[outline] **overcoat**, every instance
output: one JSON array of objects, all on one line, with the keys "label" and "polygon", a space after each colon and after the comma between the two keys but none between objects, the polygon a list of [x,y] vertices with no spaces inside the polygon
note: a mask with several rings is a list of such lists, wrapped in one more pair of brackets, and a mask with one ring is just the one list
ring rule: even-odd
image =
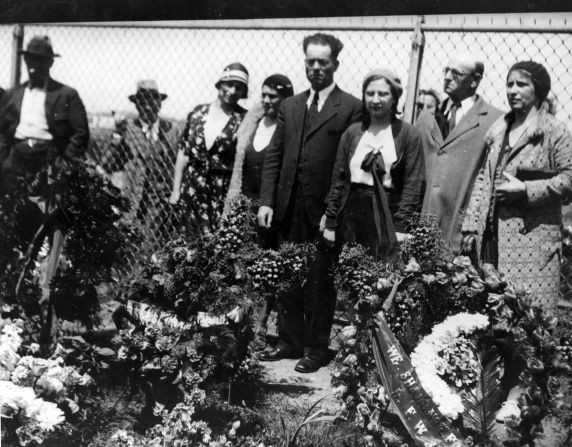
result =
[{"label": "overcoat", "polygon": [[433,163],[428,168],[428,181],[423,204],[423,213],[435,215],[445,238],[454,252],[459,253],[461,244],[461,228],[464,215],[475,180],[485,156],[485,150],[484,137],[487,131],[502,112],[485,102],[481,97],[477,97],[476,102],[453,129],[444,141],[440,132],[436,132],[434,127],[429,137],[432,138],[434,155],[430,153],[432,149],[425,144],[426,160]]},{"label": "overcoat", "polygon": [[[553,309],[558,301],[561,251],[562,212],[561,208],[562,198],[572,192],[572,138],[565,125],[541,109],[535,123],[528,128],[518,144],[510,150],[504,172],[518,177],[523,169],[552,172],[551,177],[524,181],[526,188],[526,200],[511,204],[497,204],[498,228],[498,269],[506,275],[508,280],[529,290],[535,303]],[[512,117],[510,113],[496,121],[486,136],[486,146],[489,152],[485,163],[476,181],[462,229],[464,234],[476,234],[479,254],[482,246],[482,236],[486,226],[490,206],[496,166],[503,141]]]},{"label": "overcoat", "polygon": [[328,193],[339,141],[342,134],[349,125],[360,120],[362,115],[361,101],[349,94],[344,92],[336,86],[327,98],[314,125],[303,135],[304,120],[309,90],[284,100],[279,110],[277,127],[271,143],[266,152],[262,174],[261,191],[261,204],[274,209],[274,219],[280,221],[284,219],[296,182],[302,182],[306,212],[313,225],[318,225],[325,210],[325,198]]}]

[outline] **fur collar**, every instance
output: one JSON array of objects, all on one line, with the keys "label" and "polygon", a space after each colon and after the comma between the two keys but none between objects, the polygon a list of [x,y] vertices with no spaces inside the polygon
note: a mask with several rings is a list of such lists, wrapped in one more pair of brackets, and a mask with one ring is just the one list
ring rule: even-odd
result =
[{"label": "fur collar", "polygon": [[223,216],[227,215],[230,210],[230,205],[233,200],[241,194],[242,188],[242,173],[246,150],[252,142],[259,123],[264,116],[264,110],[262,104],[258,104],[247,112],[237,132],[237,142],[235,160],[229,188],[225,202]]},{"label": "fur collar", "polygon": [[[551,133],[555,119],[553,115],[548,112],[544,107],[541,107],[532,128],[527,130],[527,143],[530,142],[534,143],[542,140],[545,135]],[[496,143],[501,144],[508,129],[514,120],[514,112],[508,112],[494,123],[489,130],[485,138],[485,142],[489,147]]]}]

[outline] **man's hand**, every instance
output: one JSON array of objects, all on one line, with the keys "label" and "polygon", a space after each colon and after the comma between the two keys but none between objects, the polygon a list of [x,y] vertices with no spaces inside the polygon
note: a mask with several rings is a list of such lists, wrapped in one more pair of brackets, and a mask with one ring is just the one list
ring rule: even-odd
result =
[{"label": "man's hand", "polygon": [[321,218],[319,226],[319,232],[324,232],[325,228],[326,220],[326,215],[324,214]]},{"label": "man's hand", "polygon": [[273,216],[273,210],[271,207],[267,206],[261,206],[259,209],[257,216],[258,221],[258,225],[264,228],[270,228],[272,224]]},{"label": "man's hand", "polygon": [[169,203],[173,205],[174,205],[178,203],[180,199],[180,191],[173,191],[170,196],[169,199]]},{"label": "man's hand", "polygon": [[401,243],[410,238],[412,237],[407,233],[397,232],[396,233],[396,237],[398,242]]},{"label": "man's hand", "polygon": [[497,199],[499,203],[510,203],[515,202],[526,197],[526,187],[524,183],[512,175],[507,173],[503,173],[504,178],[505,176],[506,181],[498,181],[495,183]]},{"label": "man's hand", "polygon": [[336,237],[335,236],[335,230],[324,229],[323,233],[323,237],[327,247],[330,248],[334,247]]}]

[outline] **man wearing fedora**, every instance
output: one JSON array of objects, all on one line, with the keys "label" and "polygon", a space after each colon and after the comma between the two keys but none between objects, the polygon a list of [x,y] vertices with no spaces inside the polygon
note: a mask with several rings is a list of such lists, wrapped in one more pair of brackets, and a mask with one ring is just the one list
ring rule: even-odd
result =
[{"label": "man wearing fedora", "polygon": [[103,166],[109,172],[123,171],[125,179],[123,186],[124,193],[131,199],[138,219],[143,220],[148,230],[166,236],[173,228],[168,200],[171,182],[170,173],[173,171],[177,148],[177,132],[174,124],[159,117],[162,103],[168,96],[164,93],[160,93],[157,82],[151,79],[137,81],[136,93],[128,96],[129,100],[134,104],[138,114],[137,118],[124,120],[118,124],[111,146],[111,157]]},{"label": "man wearing fedora", "polygon": [[85,108],[76,90],[52,79],[49,74],[55,58],[60,55],[54,53],[50,40],[47,36],[35,36],[30,41],[26,49],[20,51],[25,60],[29,81],[6,91],[0,102],[0,162],[2,166],[2,180],[0,189],[4,192],[9,192],[13,187],[17,177],[37,171],[61,157],[79,157],[85,153],[89,139],[89,130]]}]

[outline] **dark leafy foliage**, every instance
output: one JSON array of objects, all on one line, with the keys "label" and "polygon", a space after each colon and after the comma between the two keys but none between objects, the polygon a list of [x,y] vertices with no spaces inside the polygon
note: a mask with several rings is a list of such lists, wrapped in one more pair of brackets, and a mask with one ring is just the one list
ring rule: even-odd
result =
[{"label": "dark leafy foliage", "polygon": [[[66,163],[56,169],[48,168],[19,180],[14,190],[2,199],[0,205],[0,265],[5,273],[0,278],[0,288],[4,301],[21,310],[25,316],[32,318],[40,314],[39,298],[43,295],[51,295],[57,317],[68,320],[78,320],[88,325],[95,323],[98,299],[95,287],[102,282],[113,282],[116,278],[118,269],[123,267],[131,245],[137,241],[137,232],[121,220],[121,215],[129,209],[129,203],[111,183],[99,174],[93,166],[82,162],[76,161]],[[42,261],[37,255],[45,240],[50,244],[53,228],[61,228],[66,238],[56,274],[49,290],[42,292],[39,288],[40,274],[33,269],[35,261]]]},{"label": "dark leafy foliage", "polygon": [[[406,351],[411,352],[434,325],[459,312],[479,312],[488,315],[492,327],[478,337],[476,374],[469,376],[461,370],[452,371],[461,381],[468,380],[475,391],[463,394],[466,411],[459,423],[463,434],[477,446],[523,445],[540,440],[544,429],[553,433],[570,425],[572,412],[572,399],[564,396],[572,391],[568,385],[572,376],[572,351],[570,344],[572,329],[569,318],[557,319],[551,312],[532,306],[526,293],[509,285],[502,274],[486,263],[478,271],[467,257],[454,257],[444,244],[434,221],[419,217],[411,229],[412,238],[404,244],[402,255],[406,266],[378,264],[359,247],[352,246],[344,247],[336,273],[336,279],[351,325],[342,332],[344,343],[337,356],[332,382],[342,400],[345,414],[373,435],[379,427],[372,419],[380,403],[364,400],[365,393],[374,394],[379,383],[367,334],[372,315],[382,310],[390,327]],[[519,400],[521,419],[508,421],[501,427],[493,421],[500,406],[515,385],[522,387],[523,393]]]}]

